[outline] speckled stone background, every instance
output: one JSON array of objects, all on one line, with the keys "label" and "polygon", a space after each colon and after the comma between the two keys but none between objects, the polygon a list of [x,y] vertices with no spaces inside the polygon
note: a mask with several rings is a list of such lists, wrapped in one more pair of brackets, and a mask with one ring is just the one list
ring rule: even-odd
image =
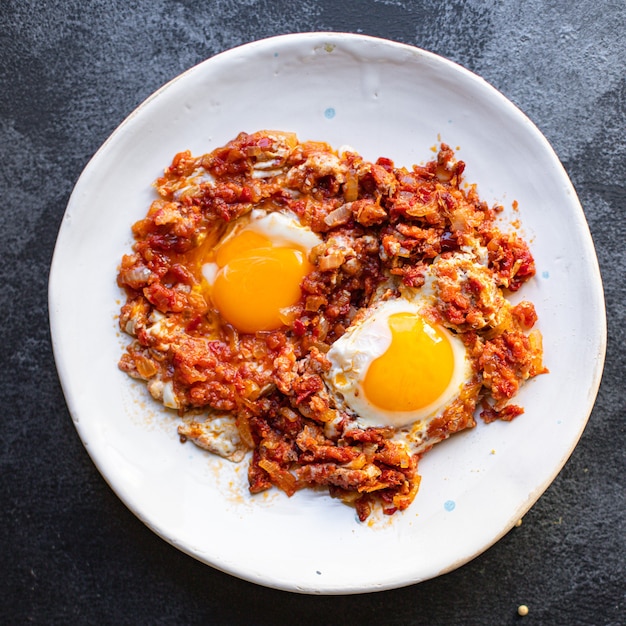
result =
[{"label": "speckled stone background", "polygon": [[[0,1],[0,224],[2,324],[0,466],[0,624],[460,624],[626,624],[625,372],[626,176],[626,6],[622,0],[486,0],[325,0],[321,1],[251,0],[68,0],[57,2]],[[65,404],[52,358],[47,315],[47,277],[56,236],[70,192],[86,163],[111,132],[142,101],[165,82],[200,61],[231,46],[276,34],[316,30],[349,31],[395,39],[439,53],[482,75],[528,114],[552,143],[579,193],[596,245],[605,285],[609,333],[605,374],[593,414],[578,447],[559,476],[518,527],[473,562],[445,576],[411,587],[369,595],[341,597],[298,596],[252,585],[198,563],[159,539],[128,511],[102,479],[79,441]],[[529,605],[529,616],[517,616],[519,604]]]}]

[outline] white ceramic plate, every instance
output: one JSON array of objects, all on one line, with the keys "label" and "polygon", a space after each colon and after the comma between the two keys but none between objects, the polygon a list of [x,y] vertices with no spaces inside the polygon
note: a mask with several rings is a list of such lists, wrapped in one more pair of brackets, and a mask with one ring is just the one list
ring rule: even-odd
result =
[{"label": "white ceramic plate", "polygon": [[[329,32],[283,36],[252,43],[217,55],[179,76],[147,100],[112,134],[85,169],[71,196],[58,238],[50,276],[49,301],[54,352],[67,403],[81,439],[99,470],[126,505],[156,533],[183,551],[216,568],[262,585],[299,592],[336,594],[374,591],[419,582],[458,567],[491,546],[529,509],[559,472],[581,435],[596,396],[604,360],[606,333],[603,292],[595,253],[584,216],[571,183],[546,139],[515,106],[479,77],[446,60],[413,47],[362,36]],[[129,226],[144,215],[154,195],[151,185],[178,150],[206,153],[237,135],[261,129],[295,131],[301,139],[324,140],[337,147],[348,143],[370,160],[384,155],[405,166],[430,160],[439,138],[452,146],[467,164],[466,181],[477,183],[482,199],[510,206],[517,199],[523,235],[530,241],[539,273],[521,292],[536,304],[545,343],[545,361],[551,372],[530,382],[518,397],[526,413],[513,422],[479,426],[435,447],[421,462],[422,487],[415,501],[405,513],[358,522],[353,510],[325,495],[304,490],[290,499],[277,491],[255,496],[248,495],[245,463],[239,467],[177,440],[176,421],[116,367],[126,341],[118,331],[116,318],[123,297],[115,282],[117,264],[132,242]]]}]

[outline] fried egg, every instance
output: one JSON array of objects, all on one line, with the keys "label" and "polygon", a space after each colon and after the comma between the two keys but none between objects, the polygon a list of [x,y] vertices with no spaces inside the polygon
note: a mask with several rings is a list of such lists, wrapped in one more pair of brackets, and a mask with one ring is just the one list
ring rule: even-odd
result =
[{"label": "fried egg", "polygon": [[294,214],[276,211],[272,212],[256,209],[244,220],[240,220],[222,239],[214,248],[213,258],[202,266],[202,274],[210,288],[210,297],[223,318],[242,333],[276,330],[284,325],[284,310],[296,304],[301,297],[300,282],[313,269],[308,259],[312,247],[321,243],[321,239],[307,227],[302,226]]},{"label": "fried egg", "polygon": [[464,345],[459,338],[436,321],[429,311],[428,288],[424,288],[425,293],[415,298],[404,297],[383,301],[373,305],[360,321],[356,321],[331,347],[327,355],[331,367],[327,375],[327,382],[339,404],[356,415],[359,423],[365,427],[389,427],[400,428],[413,424],[420,424],[422,430],[427,427],[427,422],[436,417],[458,396],[461,389],[472,376],[472,368]]}]

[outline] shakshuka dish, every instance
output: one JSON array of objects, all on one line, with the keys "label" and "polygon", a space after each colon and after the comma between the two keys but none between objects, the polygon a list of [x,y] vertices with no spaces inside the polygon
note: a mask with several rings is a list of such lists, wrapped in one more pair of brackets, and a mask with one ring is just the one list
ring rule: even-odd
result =
[{"label": "shakshuka dish", "polygon": [[524,299],[514,304],[507,298],[535,274],[534,260],[526,242],[514,231],[497,226],[502,206],[488,206],[462,177],[465,164],[443,143],[430,163],[405,168],[384,157],[370,163],[349,147],[334,149],[324,142],[300,141],[292,132],[262,131],[243,134],[205,155],[179,152],[155,184],[157,195],[144,218],[133,225],[134,246],[121,260],[117,281],[126,294],[119,325],[132,339],[118,366],[131,377],[145,381],[152,397],[180,415],[180,438],[234,462],[247,462],[249,489],[255,494],[276,486],[289,495],[306,488],[323,489],[353,507],[362,522],[377,507],[388,515],[408,508],[419,490],[419,458],[437,443],[476,424],[476,419],[510,421],[524,411],[513,401],[521,385],[545,370],[534,304]]}]

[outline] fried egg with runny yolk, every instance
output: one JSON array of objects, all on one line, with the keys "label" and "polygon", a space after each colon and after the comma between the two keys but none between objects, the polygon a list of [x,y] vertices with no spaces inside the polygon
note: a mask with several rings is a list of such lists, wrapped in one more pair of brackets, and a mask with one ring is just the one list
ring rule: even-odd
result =
[{"label": "fried egg with runny yolk", "polygon": [[428,316],[423,299],[412,301],[402,297],[380,302],[372,307],[363,319],[357,321],[331,347],[327,355],[331,367],[327,375],[327,382],[340,405],[354,413],[363,426],[401,428],[420,421],[424,427],[429,420],[437,417],[458,396],[461,389],[472,376],[472,368],[463,343],[458,337]]},{"label": "fried egg with runny yolk", "polygon": [[284,310],[296,304],[301,297],[300,282],[313,269],[308,259],[311,249],[322,241],[309,229],[301,225],[295,215],[281,212],[269,212],[254,210],[248,218],[235,225],[214,248],[212,258],[202,266],[202,273],[210,288],[210,296],[215,306],[225,320],[242,333],[276,330],[284,325]]}]

